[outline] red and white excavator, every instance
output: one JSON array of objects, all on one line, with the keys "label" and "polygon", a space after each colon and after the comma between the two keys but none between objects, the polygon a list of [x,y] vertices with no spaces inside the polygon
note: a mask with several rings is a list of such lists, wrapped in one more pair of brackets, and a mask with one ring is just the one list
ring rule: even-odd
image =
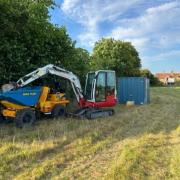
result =
[{"label": "red and white excavator", "polygon": [[110,116],[114,114],[114,111],[112,107],[116,105],[117,101],[116,93],[117,95],[116,86],[116,78],[115,71],[109,70],[100,70],[93,72],[89,72],[86,77],[86,81],[85,90],[83,93],[79,79],[76,75],[71,72],[64,69],[51,64],[49,64],[30,73],[19,79],[15,85],[9,87],[9,89],[5,89],[4,91],[10,91],[16,88],[16,89],[21,88],[26,86],[32,82],[48,74],[55,75],[70,81],[73,90],[77,100],[79,107],[74,113],[70,113],[75,116],[80,117],[84,117],[90,119],[94,119],[99,117],[103,117]]}]

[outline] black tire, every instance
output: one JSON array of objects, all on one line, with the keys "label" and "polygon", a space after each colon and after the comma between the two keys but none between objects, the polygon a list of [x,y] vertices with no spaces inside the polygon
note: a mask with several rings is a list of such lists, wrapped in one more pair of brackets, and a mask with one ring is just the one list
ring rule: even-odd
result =
[{"label": "black tire", "polygon": [[43,118],[44,116],[44,115],[40,110],[36,110],[35,112],[36,120],[39,120]]},{"label": "black tire", "polygon": [[64,117],[66,115],[66,111],[64,106],[58,104],[57,106],[56,104],[51,113],[52,118],[55,118],[56,119],[60,117]]},{"label": "black tire", "polygon": [[26,124],[30,126],[33,125],[36,120],[36,116],[34,111],[31,109],[22,109],[24,110],[19,110],[16,115],[15,120],[16,125],[18,128],[22,128],[24,124]]}]

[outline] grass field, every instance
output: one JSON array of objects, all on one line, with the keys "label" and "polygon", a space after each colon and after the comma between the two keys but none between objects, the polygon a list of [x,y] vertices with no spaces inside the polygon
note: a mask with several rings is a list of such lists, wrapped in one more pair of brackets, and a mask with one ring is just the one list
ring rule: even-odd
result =
[{"label": "grass field", "polygon": [[109,118],[90,121],[88,120],[62,119],[64,120],[45,120],[37,122],[36,127],[19,129],[15,128],[13,124],[1,124],[0,131],[0,179],[84,179],[168,179],[180,179],[180,89],[176,88],[151,88],[151,104],[147,105],[130,108],[123,106],[116,106],[116,116]]}]

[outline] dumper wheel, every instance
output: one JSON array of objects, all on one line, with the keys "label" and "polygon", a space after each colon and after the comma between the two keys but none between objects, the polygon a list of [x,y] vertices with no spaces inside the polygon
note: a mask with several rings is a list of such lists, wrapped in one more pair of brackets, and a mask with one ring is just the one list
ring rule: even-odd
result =
[{"label": "dumper wheel", "polygon": [[15,122],[17,127],[22,128],[24,124],[25,125],[26,124],[31,126],[32,125],[33,125],[36,120],[35,112],[31,109],[22,109],[24,110],[19,110],[16,115]]},{"label": "dumper wheel", "polygon": [[51,113],[51,116],[54,118],[64,117],[66,113],[65,107],[61,105],[58,105],[54,106],[54,107]]}]

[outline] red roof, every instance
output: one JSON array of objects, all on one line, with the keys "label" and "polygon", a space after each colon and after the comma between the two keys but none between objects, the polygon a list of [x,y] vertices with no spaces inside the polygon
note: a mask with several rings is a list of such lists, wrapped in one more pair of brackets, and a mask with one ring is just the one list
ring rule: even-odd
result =
[{"label": "red roof", "polygon": [[175,78],[180,77],[180,73],[157,73],[155,76],[160,79],[171,78]]}]

